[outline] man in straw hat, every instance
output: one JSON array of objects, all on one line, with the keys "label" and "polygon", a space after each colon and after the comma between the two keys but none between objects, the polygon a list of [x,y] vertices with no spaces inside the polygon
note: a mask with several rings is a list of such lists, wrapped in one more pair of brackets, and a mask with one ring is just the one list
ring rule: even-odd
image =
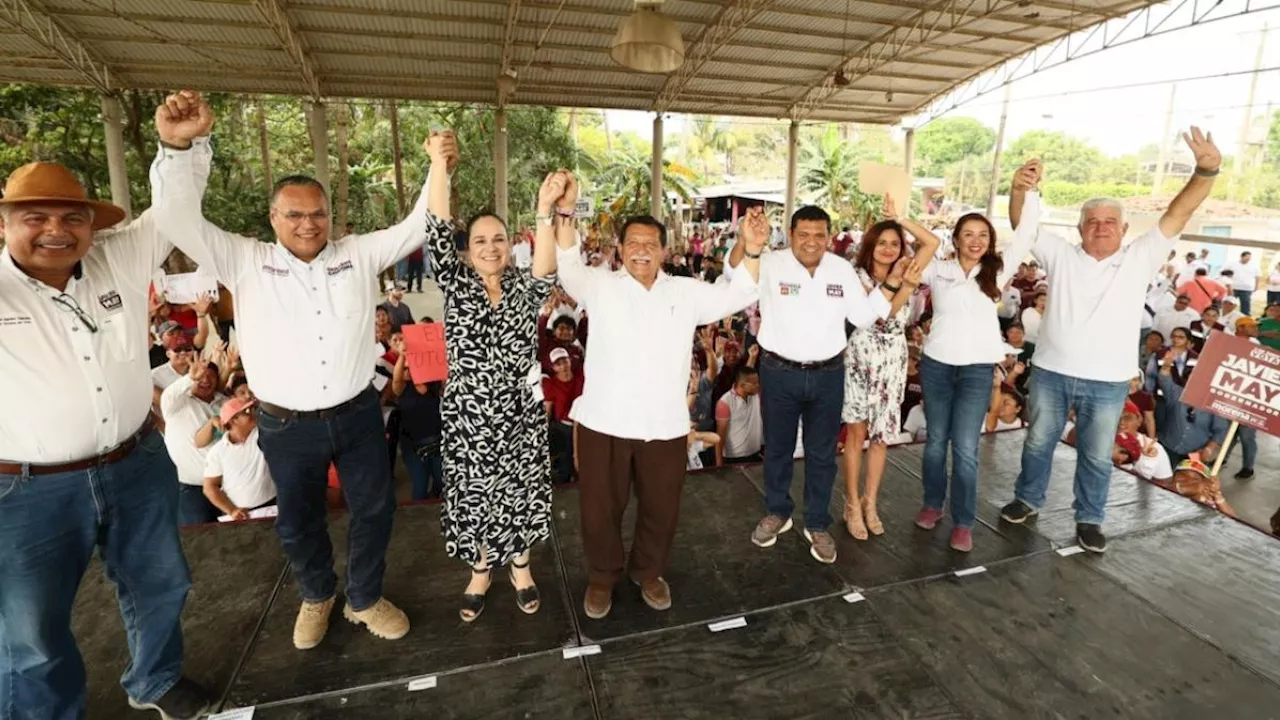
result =
[{"label": "man in straw hat", "polygon": [[382,595],[385,557],[392,530],[395,497],[378,393],[371,384],[374,373],[373,340],[377,275],[426,242],[428,198],[448,204],[448,172],[457,161],[457,144],[451,132],[433,133],[425,147],[434,168],[415,207],[401,223],[377,232],[331,240],[330,210],[326,189],[313,178],[292,175],[276,182],[270,202],[270,219],[277,242],[269,245],[220,230],[201,217],[201,196],[188,155],[167,148],[185,148],[207,136],[214,121],[210,109],[197,95],[179,92],[157,110],[156,126],[166,150],[158,161],[154,211],[183,249],[233,293],[239,345],[259,402],[258,440],[278,491],[277,535],[289,560],[301,599],[292,641],[299,650],[315,648],[326,635],[338,588],[327,522],[326,492],[328,467],[336,466],[350,513],[344,617],[386,640],[400,639],[411,629],[407,615]]},{"label": "man in straw hat", "polygon": [[[149,282],[172,248],[151,212],[116,230],[126,213],[119,207],[89,199],[83,186],[64,166],[34,162],[12,171],[0,203],[0,230],[8,246],[0,253],[0,393],[8,410],[0,415],[0,717],[78,718],[84,716],[86,672],[69,623],[77,589],[96,548],[117,591],[132,659],[121,681],[133,708],[158,710],[166,718],[195,718],[209,705],[207,692],[182,676],[182,612],[190,581],[177,530],[178,481],[162,438],[150,423],[151,386],[147,357]],[[206,143],[190,150],[201,194],[211,158]]]}]

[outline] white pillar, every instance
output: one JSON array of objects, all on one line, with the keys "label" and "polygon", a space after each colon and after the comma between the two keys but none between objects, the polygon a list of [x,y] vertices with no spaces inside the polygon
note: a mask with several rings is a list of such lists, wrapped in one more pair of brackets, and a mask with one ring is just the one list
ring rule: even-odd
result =
[{"label": "white pillar", "polygon": [[100,104],[103,120],[112,203],[124,209],[127,221],[131,216],[131,200],[123,137],[123,112],[117,97],[103,95],[100,100]]},{"label": "white pillar", "polygon": [[904,165],[905,173],[909,179],[913,178],[915,145],[915,132],[914,128],[907,128],[905,132],[904,147]]},{"label": "white pillar", "polygon": [[798,133],[799,123],[793,119],[789,125],[786,173],[786,190],[784,207],[783,228],[789,227],[791,217],[795,208],[797,176]]},{"label": "white pillar", "polygon": [[493,148],[494,178],[494,211],[501,218],[510,224],[511,220],[508,216],[509,203],[508,186],[508,138],[507,119],[505,108],[499,107],[495,116],[495,125],[496,129]]},{"label": "white pillar", "polygon": [[316,101],[307,101],[306,108],[308,127],[313,149],[315,169],[315,179],[325,187],[326,192],[330,191],[330,174],[328,148],[328,127],[326,107],[323,103]]},{"label": "white pillar", "polygon": [[651,163],[651,201],[650,214],[661,222],[663,217],[663,119],[661,113],[657,113],[653,122],[652,154]]}]

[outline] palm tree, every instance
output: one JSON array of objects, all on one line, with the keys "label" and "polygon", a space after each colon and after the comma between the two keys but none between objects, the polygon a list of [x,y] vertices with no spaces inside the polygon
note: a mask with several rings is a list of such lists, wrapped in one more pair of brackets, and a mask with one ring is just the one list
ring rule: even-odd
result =
[{"label": "palm tree", "polygon": [[[610,214],[617,218],[650,213],[651,175],[650,156],[629,148],[614,152],[605,159],[595,182],[602,196],[612,198],[607,207]],[[662,178],[664,191],[675,193],[688,205],[696,191],[692,183],[696,177],[696,172],[684,165],[664,160]]]},{"label": "palm tree", "polygon": [[853,147],[840,138],[835,126],[829,125],[823,134],[815,138],[805,138],[801,151],[799,179],[800,186],[814,194],[816,202],[832,211],[840,219],[847,222],[859,220],[878,211],[879,199],[859,190],[858,167],[858,157]]}]

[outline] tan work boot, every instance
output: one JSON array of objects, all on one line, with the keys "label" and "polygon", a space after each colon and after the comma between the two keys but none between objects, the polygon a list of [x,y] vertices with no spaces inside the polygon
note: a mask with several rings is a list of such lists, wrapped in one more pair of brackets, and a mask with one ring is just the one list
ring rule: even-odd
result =
[{"label": "tan work boot", "polygon": [[399,609],[384,598],[380,598],[375,604],[362,611],[354,611],[349,602],[344,607],[343,614],[346,619],[358,625],[365,625],[371,634],[382,639],[393,640],[400,639],[408,633],[410,625],[407,616]]},{"label": "tan work boot", "polygon": [[302,650],[311,649],[319,645],[326,633],[329,625],[329,617],[335,601],[332,597],[327,600],[317,603],[303,601],[296,619],[293,637],[293,641],[296,648]]}]

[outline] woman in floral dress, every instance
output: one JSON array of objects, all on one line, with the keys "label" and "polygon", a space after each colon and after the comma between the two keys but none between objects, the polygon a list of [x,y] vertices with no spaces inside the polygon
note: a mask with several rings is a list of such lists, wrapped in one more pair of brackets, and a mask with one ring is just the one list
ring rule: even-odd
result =
[{"label": "woman in floral dress", "polygon": [[[459,614],[466,623],[476,620],[483,610],[493,567],[507,565],[519,608],[528,615],[539,610],[540,598],[529,567],[529,548],[550,536],[551,484],[547,437],[548,425],[541,394],[537,318],[555,283],[556,232],[574,232],[570,223],[576,198],[576,185],[565,170],[549,174],[538,195],[538,234],[531,269],[519,269],[512,263],[512,242],[503,220],[491,214],[480,215],[469,222],[467,249],[459,256],[446,220],[448,209],[433,206],[428,247],[445,300],[444,328],[449,372],[442,401],[444,493],[441,521],[447,553],[470,564],[472,573]],[[567,206],[567,216],[557,210]]]},{"label": "woman in floral dress", "polygon": [[[901,431],[901,405],[906,386],[908,345],[905,333],[910,313],[909,301],[915,287],[906,282],[892,301],[890,315],[873,326],[853,331],[845,355],[846,380],[842,418],[848,428],[844,454],[847,497],[844,518],[849,534],[859,540],[868,539],[868,533],[884,534],[876,503],[887,457],[887,446],[895,442]],[[896,262],[907,254],[905,237],[908,230],[917,240],[911,276],[916,277],[933,258],[941,241],[929,230],[907,219],[899,221],[892,198],[885,196],[885,219],[865,231],[853,263],[858,276],[868,292],[883,282]],[[868,443],[866,489],[859,495],[859,478],[863,461],[864,443]]]}]

